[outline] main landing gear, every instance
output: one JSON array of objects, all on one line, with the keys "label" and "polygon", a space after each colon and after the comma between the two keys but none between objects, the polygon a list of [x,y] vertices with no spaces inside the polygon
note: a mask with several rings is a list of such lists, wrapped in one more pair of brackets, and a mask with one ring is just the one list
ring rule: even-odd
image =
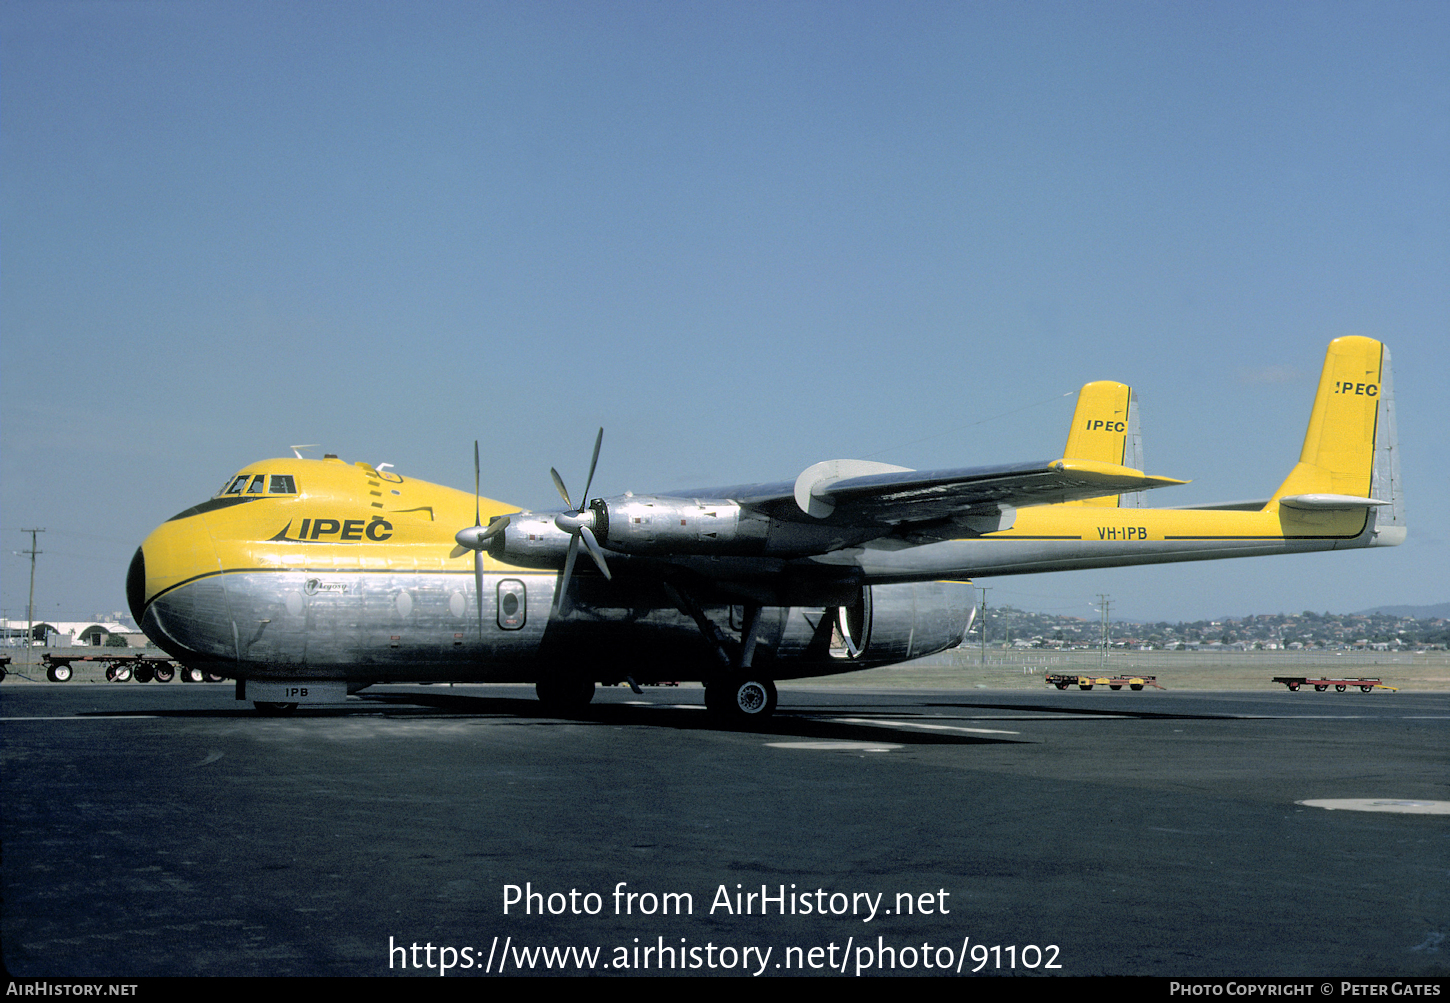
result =
[{"label": "main landing gear", "polygon": [[740,642],[727,638],[684,589],[667,582],[663,587],[680,610],[693,618],[701,632],[714,649],[722,667],[717,676],[706,680],[705,706],[713,714],[730,722],[763,721],[774,713],[777,705],[777,692],[774,682],[751,668],[760,622],[761,605],[746,604]]},{"label": "main landing gear", "polygon": [[774,683],[769,679],[746,673],[707,683],[705,691],[705,706],[710,712],[724,718],[740,721],[761,720],[770,716],[775,710],[777,703],[777,691]]}]

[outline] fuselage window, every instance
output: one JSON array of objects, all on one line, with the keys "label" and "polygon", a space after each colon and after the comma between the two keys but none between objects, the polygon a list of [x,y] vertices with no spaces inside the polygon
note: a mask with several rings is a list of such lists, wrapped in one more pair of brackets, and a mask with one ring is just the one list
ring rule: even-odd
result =
[{"label": "fuselage window", "polygon": [[266,476],[258,473],[253,479],[250,486],[247,491],[248,494],[259,494],[263,493]]},{"label": "fuselage window", "polygon": [[276,494],[296,494],[295,482],[292,475],[271,475],[269,489],[269,493]]}]

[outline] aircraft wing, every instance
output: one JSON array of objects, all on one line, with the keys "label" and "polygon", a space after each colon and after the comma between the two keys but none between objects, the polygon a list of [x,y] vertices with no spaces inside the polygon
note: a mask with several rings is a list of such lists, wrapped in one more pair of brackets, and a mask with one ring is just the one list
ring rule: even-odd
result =
[{"label": "aircraft wing", "polygon": [[1185,483],[1175,479],[1150,476],[1133,469],[1101,461],[1059,458],[1055,461],[925,472],[897,471],[847,477],[809,488],[810,500],[830,503],[836,516],[855,521],[865,520],[888,525],[936,521],[993,509],[1019,508],[1143,490]]},{"label": "aircraft wing", "polygon": [[672,493],[677,496],[725,498],[778,519],[811,522],[819,519],[835,525],[879,526],[886,532],[894,527],[992,515],[1013,509],[1144,490],[1187,483],[1177,479],[1145,475],[1142,471],[1102,461],[1068,459],[932,471],[917,471],[869,461],[834,460],[812,465],[796,481]]}]

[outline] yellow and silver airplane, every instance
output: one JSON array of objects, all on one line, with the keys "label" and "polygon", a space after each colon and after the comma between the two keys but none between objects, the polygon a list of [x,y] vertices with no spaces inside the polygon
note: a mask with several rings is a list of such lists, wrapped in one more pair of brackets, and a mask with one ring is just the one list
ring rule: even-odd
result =
[{"label": "yellow and silver airplane", "polygon": [[586,500],[601,446],[597,437],[586,487],[576,502],[553,471],[565,509],[531,513],[479,496],[477,444],[474,494],[415,480],[364,463],[288,458],[257,462],[230,476],[215,497],[179,513],[152,532],[133,557],[126,583],[130,608],[145,633],[184,665],[237,680],[238,696],[271,713],[331,701],[380,681],[534,682],[541,700],[563,707],[587,705],[598,683],[702,680],[708,708],[746,719],[775,709],[775,680],[832,674],[907,660],[956,646],[970,627],[975,607],[970,577],[1396,545],[1405,539],[1389,352],[1377,341],[1349,336],[1330,343],[1299,462],[1270,499],[1180,508],[1142,508],[1142,492],[1185,482],[1143,474],[1134,394],[1123,384],[1101,381],[1083,387],[1063,457],[1049,461],[925,472],[852,458],[816,463],[792,481]]}]

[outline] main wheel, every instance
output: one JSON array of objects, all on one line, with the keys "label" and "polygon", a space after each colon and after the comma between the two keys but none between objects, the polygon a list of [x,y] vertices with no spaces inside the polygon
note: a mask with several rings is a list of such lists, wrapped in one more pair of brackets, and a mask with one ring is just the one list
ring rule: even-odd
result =
[{"label": "main wheel", "polygon": [[751,675],[732,677],[706,687],[706,706],[713,712],[737,721],[768,719],[777,706],[777,691],[773,681]]},{"label": "main wheel", "polygon": [[594,697],[596,689],[595,683],[591,680],[566,677],[552,677],[540,680],[536,685],[536,693],[541,703],[549,710],[564,712],[575,712],[588,706]]},{"label": "main wheel", "polygon": [[281,716],[288,715],[296,711],[298,703],[274,702],[254,701],[255,708],[262,716]]}]

